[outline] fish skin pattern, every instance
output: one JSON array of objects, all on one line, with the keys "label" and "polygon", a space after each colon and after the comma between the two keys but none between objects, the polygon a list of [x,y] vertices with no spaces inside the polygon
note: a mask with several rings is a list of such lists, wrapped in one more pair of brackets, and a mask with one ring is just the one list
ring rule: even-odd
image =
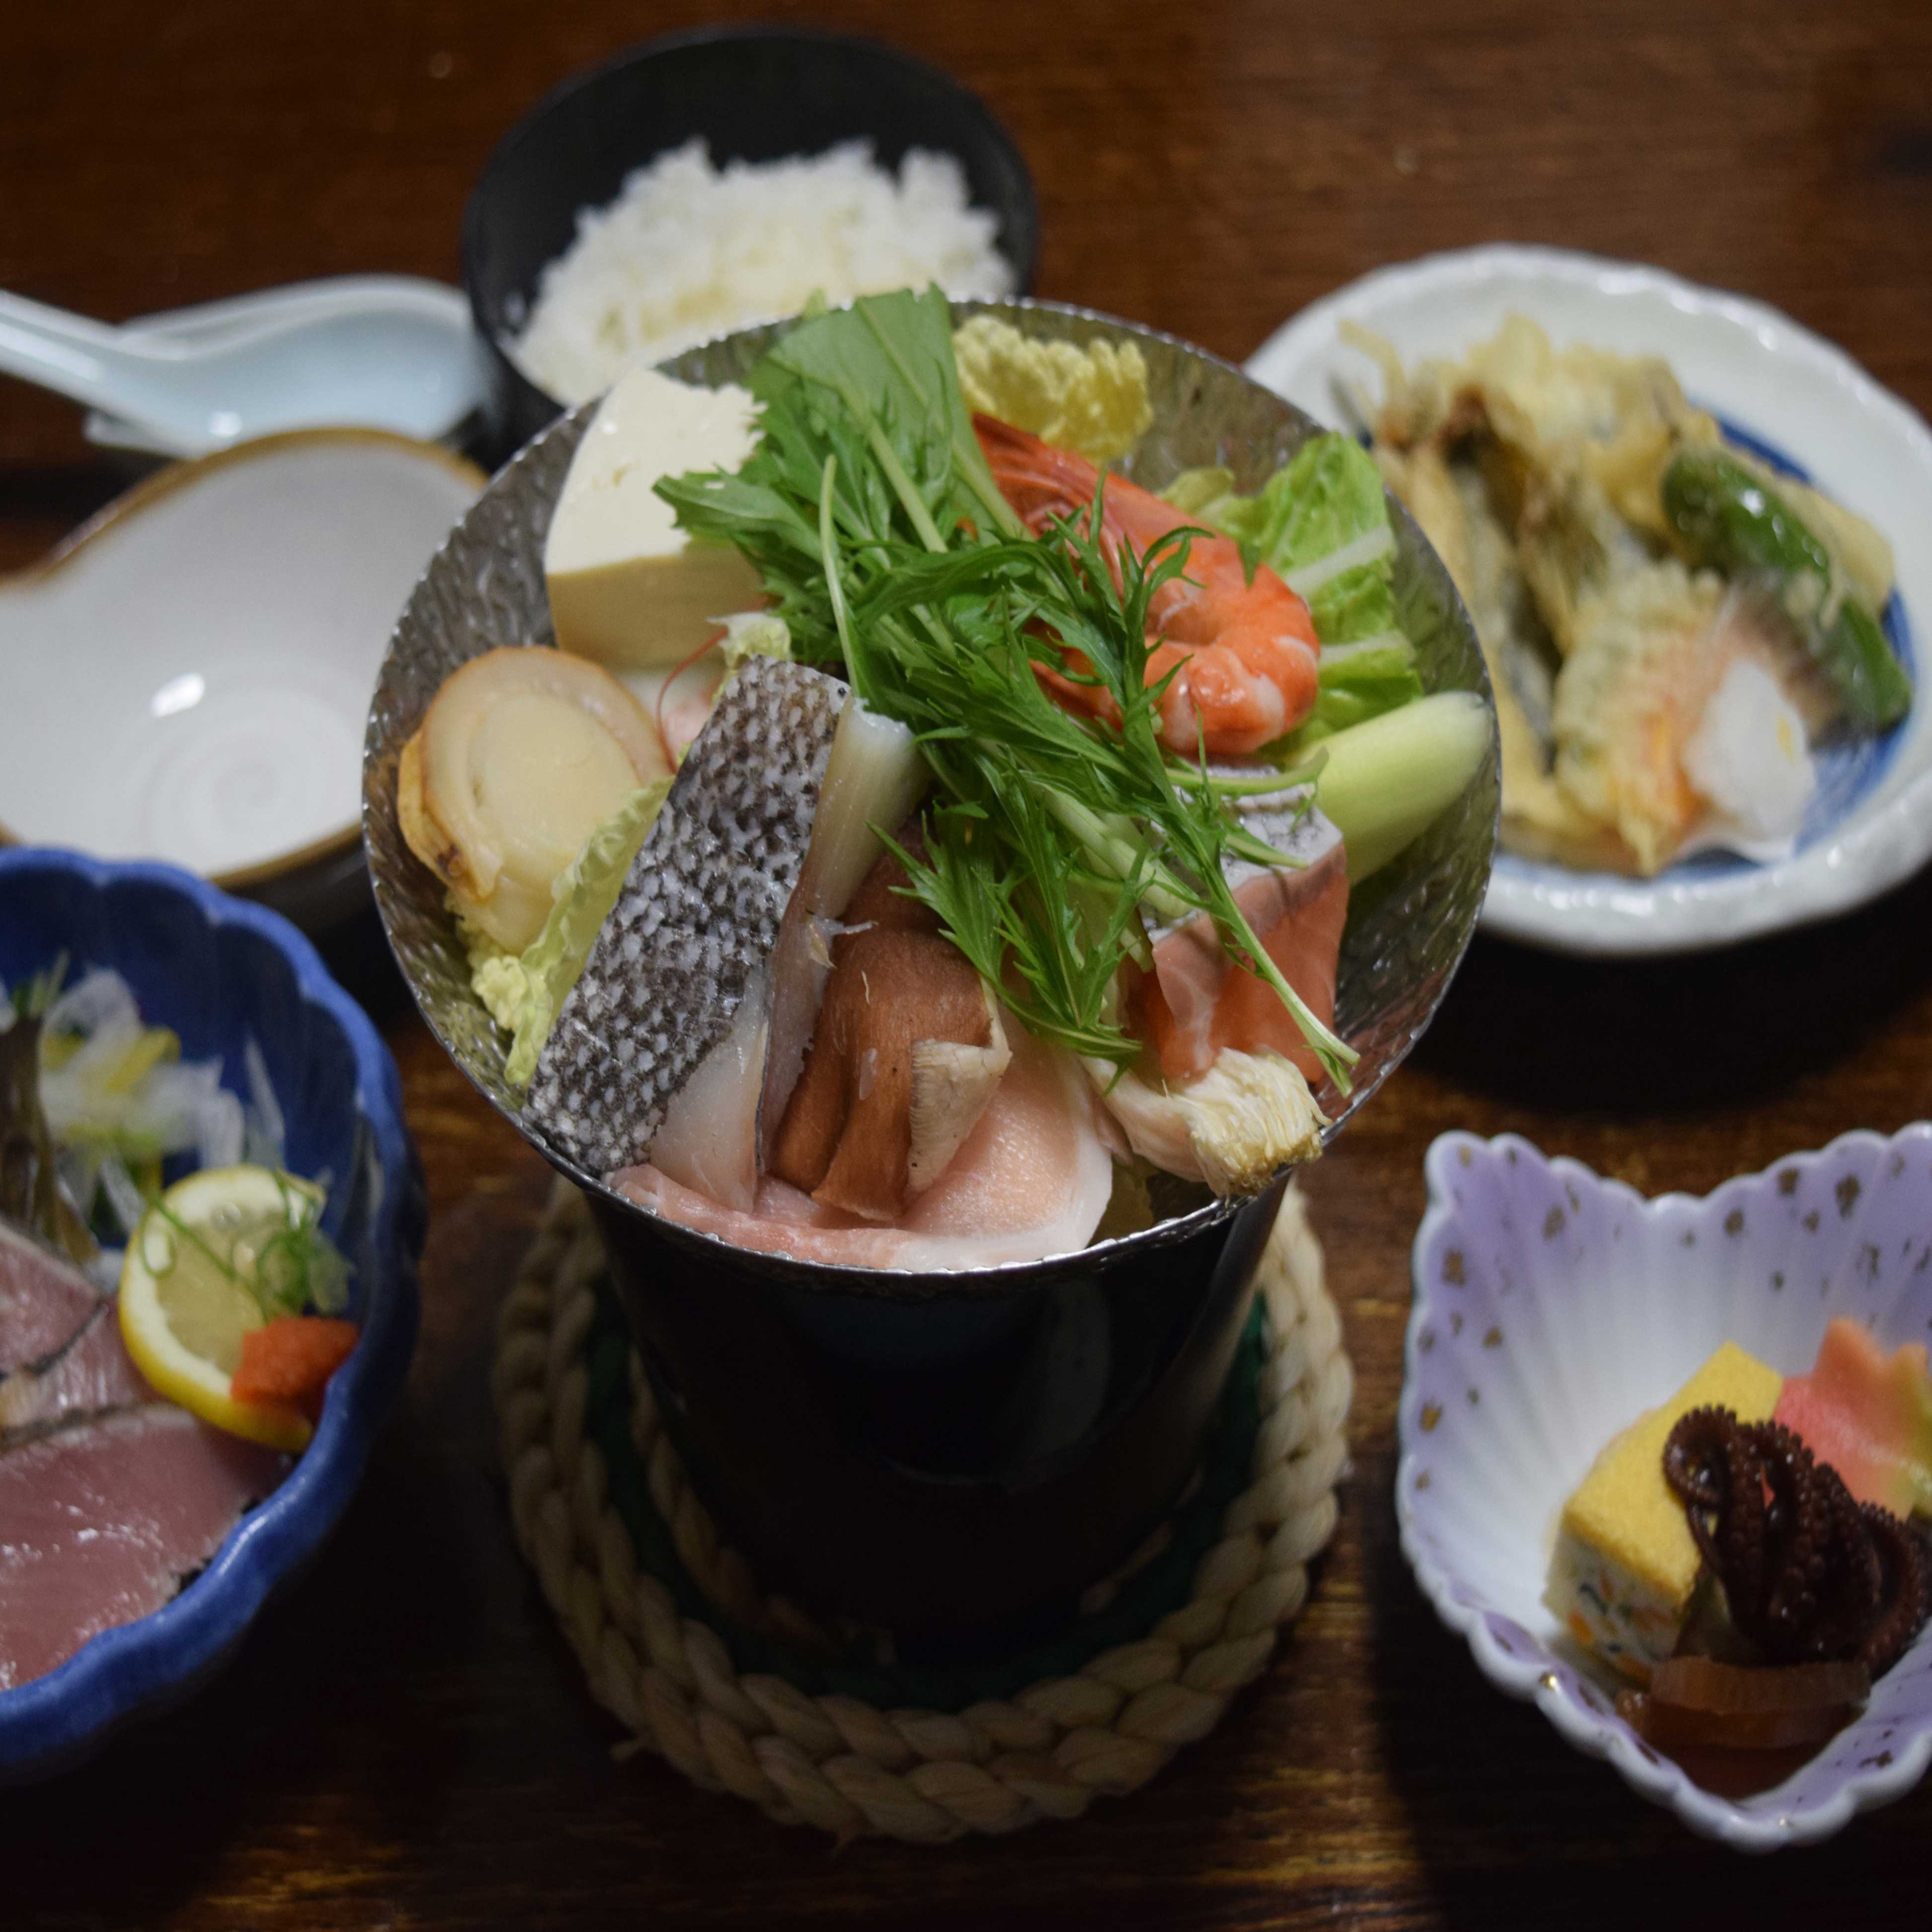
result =
[{"label": "fish skin pattern", "polygon": [[599,1175],[643,1161],[668,1104],[730,1023],[749,982],[771,951],[809,847],[822,781],[848,686],[824,672],[786,661],[756,658],[746,663],[688,752],[536,1065],[525,1114],[562,1153]]}]

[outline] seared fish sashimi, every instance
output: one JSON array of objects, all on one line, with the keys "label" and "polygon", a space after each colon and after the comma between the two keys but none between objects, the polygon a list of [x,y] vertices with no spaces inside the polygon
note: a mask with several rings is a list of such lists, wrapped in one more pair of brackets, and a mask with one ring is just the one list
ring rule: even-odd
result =
[{"label": "seared fish sashimi", "polygon": [[172,1403],[154,1402],[66,1426],[0,1454],[0,1690],[26,1682],[56,1667],[95,1634],[148,1614],[172,1599],[184,1579],[208,1563],[245,1509],[274,1490],[286,1467],[283,1456],[206,1426]]},{"label": "seared fish sashimi", "polygon": [[59,1352],[106,1300],[95,1286],[80,1270],[0,1216],[0,1376],[43,1363]]},{"label": "seared fish sashimi", "polygon": [[78,1330],[50,1360],[34,1367],[17,1369],[0,1380],[0,1448],[16,1434],[51,1427],[69,1418],[136,1405],[156,1398],[127,1354],[114,1305],[102,1297]]}]

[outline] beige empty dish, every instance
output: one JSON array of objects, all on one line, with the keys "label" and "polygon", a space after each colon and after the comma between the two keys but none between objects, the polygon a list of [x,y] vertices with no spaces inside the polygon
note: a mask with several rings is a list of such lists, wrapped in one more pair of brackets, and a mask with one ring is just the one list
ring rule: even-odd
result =
[{"label": "beige empty dish", "polygon": [[112,504],[38,566],[0,583],[0,841],[61,844],[106,856],[163,859],[266,898],[311,927],[331,922],[359,890],[360,764],[369,698],[393,624],[430,556],[483,486],[482,472],[440,447],[369,430],[316,430],[268,437],[162,471]]}]

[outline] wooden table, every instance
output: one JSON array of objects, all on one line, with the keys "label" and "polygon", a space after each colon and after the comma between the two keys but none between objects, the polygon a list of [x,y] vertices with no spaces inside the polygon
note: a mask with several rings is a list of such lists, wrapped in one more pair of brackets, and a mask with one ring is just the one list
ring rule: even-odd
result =
[{"label": "wooden table", "polygon": [[[1393,1421],[1424,1149],[1441,1130],[1515,1130],[1649,1190],[1697,1190],[1856,1126],[1890,1132],[1926,1111],[1932,1077],[1932,874],[1838,924],[1693,962],[1600,968],[1478,941],[1428,1040],[1307,1183],[1360,1376],[1342,1528],[1294,1638],[1219,1732],[1140,1795],[1006,1842],[828,1850],[640,1760],[624,1766],[508,1537],[484,1391],[491,1315],[547,1187],[544,1167],[478,1101],[416,1022],[371,931],[345,934],[335,963],[382,1020],[399,1060],[434,1203],[415,1371],[349,1516],[300,1589],[262,1619],[233,1667],[185,1710],[124,1738],[89,1768],[0,1799],[0,1924],[269,1928],[788,1924],[1264,1926],[1690,1923],[1694,1912],[1794,1927],[1850,1906],[1864,1925],[1921,1924],[1932,1788],[1859,1822],[1826,1850],[1752,1863],[1703,1844],[1489,1688],[1415,1592],[1394,1539]],[[1737,10],[1721,0],[1633,0],[1618,7],[1196,0],[1185,6],[850,2],[813,13],[893,38],[960,74],[1005,117],[1036,171],[1042,212],[1040,292],[1136,316],[1238,358],[1304,303],[1378,263],[1496,238],[1552,242],[1647,260],[1768,300],[1835,340],[1922,411],[1932,399],[1932,14],[1915,0]],[[394,269],[455,279],[464,196],[493,141],[553,82],[626,42],[698,18],[695,7],[634,4],[72,0],[8,10],[0,34],[0,286],[111,318],[325,273]],[[64,403],[0,382],[0,566],[26,562],[118,487]]]}]

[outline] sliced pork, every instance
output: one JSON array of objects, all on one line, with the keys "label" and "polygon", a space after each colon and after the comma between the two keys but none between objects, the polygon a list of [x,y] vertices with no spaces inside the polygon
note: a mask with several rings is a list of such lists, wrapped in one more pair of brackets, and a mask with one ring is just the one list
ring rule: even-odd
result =
[{"label": "sliced pork", "polygon": [[616,1177],[627,1195],[663,1216],[742,1246],[822,1264],[940,1272],[992,1266],[1077,1251],[1090,1240],[1112,1192],[1112,1160],[1096,1124],[1093,1102],[1077,1064],[1064,1052],[1015,1029],[1010,1064],[976,1124],[943,1173],[891,1226],[880,1226],[822,1204],[786,1182],[766,1176],[751,1213],[729,1209],[646,1165]]},{"label": "sliced pork", "polygon": [[886,854],[874,865],[848,908],[808,1054],[771,1148],[770,1172],[826,1208],[878,1223],[898,1222],[912,1200],[937,1183],[970,1136],[1008,1066],[1012,1054],[998,1008],[974,967],[941,934],[937,916],[902,892],[907,875],[897,859]]},{"label": "sliced pork", "polygon": [[[1287,1058],[1312,1082],[1322,1078],[1320,1064],[1277,992],[1258,974],[1228,961],[1211,920],[1202,914],[1156,936],[1153,973],[1141,980],[1133,1000],[1142,1031],[1158,1054],[1161,1073],[1170,1082],[1190,1081],[1210,1071],[1223,1048],[1253,1054],[1271,1050]],[[1246,826],[1294,862],[1274,868],[1240,862],[1228,868],[1234,899],[1268,956],[1324,1026],[1333,1022],[1340,948],[1348,906],[1346,859],[1340,835],[1330,822],[1312,809],[1298,818],[1259,812],[1245,816]]]}]

